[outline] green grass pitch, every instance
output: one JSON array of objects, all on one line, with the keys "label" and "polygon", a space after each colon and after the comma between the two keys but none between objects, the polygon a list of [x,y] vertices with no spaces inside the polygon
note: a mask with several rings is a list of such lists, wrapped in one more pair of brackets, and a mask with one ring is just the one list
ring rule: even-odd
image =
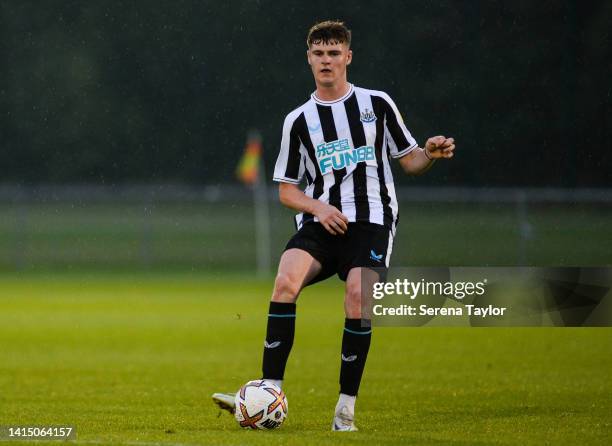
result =
[{"label": "green grass pitch", "polygon": [[218,445],[427,444],[610,444],[612,404],[612,333],[611,329],[529,328],[478,329],[454,328],[376,328],[357,406],[358,433],[333,433],[329,431],[338,388],[339,354],[343,319],[342,286],[336,279],[304,290],[299,302],[295,344],[285,378],[285,389],[289,403],[289,417],[277,432],[242,431],[228,414],[218,412],[209,399],[214,391],[232,391],[247,380],[259,377],[268,298],[272,282],[233,276],[63,274],[55,277],[25,274],[0,276],[0,424],[71,424],[77,426],[77,445]]}]

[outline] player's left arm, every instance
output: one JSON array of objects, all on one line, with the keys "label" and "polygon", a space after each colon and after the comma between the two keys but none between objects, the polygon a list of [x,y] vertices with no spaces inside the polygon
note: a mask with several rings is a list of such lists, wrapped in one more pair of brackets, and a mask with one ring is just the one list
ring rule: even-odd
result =
[{"label": "player's left arm", "polygon": [[399,162],[405,172],[412,175],[418,175],[427,171],[434,163],[438,159],[444,158],[449,159],[453,157],[455,148],[455,143],[454,138],[440,135],[429,138],[426,142],[425,148],[418,147],[399,159]]}]

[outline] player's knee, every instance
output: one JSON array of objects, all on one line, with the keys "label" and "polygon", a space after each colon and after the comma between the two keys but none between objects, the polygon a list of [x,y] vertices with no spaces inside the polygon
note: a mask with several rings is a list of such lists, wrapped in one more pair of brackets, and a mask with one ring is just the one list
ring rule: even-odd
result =
[{"label": "player's knee", "polygon": [[276,276],[272,298],[272,301],[279,302],[287,302],[292,303],[296,301],[300,290],[300,285],[297,280],[290,275],[284,273],[280,273]]}]

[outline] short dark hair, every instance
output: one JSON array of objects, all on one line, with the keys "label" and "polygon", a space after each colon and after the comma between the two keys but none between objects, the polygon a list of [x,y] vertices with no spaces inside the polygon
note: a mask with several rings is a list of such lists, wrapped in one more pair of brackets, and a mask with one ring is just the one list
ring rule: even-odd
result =
[{"label": "short dark hair", "polygon": [[325,21],[319,22],[310,28],[307,38],[307,44],[309,48],[313,44],[331,44],[344,43],[350,47],[351,41],[351,32],[342,21],[336,20],[329,20]]}]

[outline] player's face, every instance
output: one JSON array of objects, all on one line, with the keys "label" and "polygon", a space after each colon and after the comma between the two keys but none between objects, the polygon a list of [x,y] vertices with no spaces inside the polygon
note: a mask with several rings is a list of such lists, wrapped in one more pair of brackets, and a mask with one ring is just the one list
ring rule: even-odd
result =
[{"label": "player's face", "polygon": [[333,87],[346,80],[346,67],[350,64],[352,57],[352,52],[346,44],[342,43],[329,44],[322,43],[318,44],[312,44],[307,52],[308,62],[310,64],[316,83],[324,87]]}]

